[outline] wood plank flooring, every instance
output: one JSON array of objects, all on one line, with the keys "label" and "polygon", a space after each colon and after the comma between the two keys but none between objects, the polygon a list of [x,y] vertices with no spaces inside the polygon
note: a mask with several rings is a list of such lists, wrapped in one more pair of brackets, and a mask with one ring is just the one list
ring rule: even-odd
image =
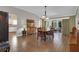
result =
[{"label": "wood plank flooring", "polygon": [[49,39],[46,40],[46,42],[40,40],[40,37],[37,41],[37,37],[36,34],[30,35],[25,36],[27,37],[18,37],[17,38],[16,33],[9,33],[9,40],[11,49],[9,50],[12,52],[70,52],[68,51],[75,52],[79,52],[79,42],[78,44],[79,40],[79,37],[78,39],[79,35],[78,33],[76,36],[77,37],[73,36],[76,37],[74,39],[73,37],[72,35],[68,36],[61,35],[63,34],[59,32],[55,32],[54,35],[54,39],[53,40]]},{"label": "wood plank flooring", "polygon": [[68,41],[70,40],[68,38],[62,35],[63,34],[59,32],[55,32],[57,33],[54,33],[54,39],[53,40],[49,39],[48,38],[46,42],[42,41],[40,41],[40,37],[37,41],[37,37],[36,34],[30,35],[25,36],[27,37],[16,37],[16,34],[14,33],[9,33],[9,40],[11,49],[9,50],[12,52],[66,52],[70,51]]}]

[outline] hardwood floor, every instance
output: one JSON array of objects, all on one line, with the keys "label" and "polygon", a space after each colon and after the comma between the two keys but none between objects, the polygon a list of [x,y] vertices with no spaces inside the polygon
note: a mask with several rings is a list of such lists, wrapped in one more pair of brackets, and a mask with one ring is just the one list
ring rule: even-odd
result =
[{"label": "hardwood floor", "polygon": [[34,33],[34,35],[28,35],[25,37],[16,37],[15,33],[9,33],[9,40],[11,49],[9,50],[12,52],[65,52],[70,51],[68,41],[68,37],[63,36],[62,33],[58,32],[54,33],[54,39],[53,40],[49,39],[48,38],[46,42],[42,41],[40,41],[40,37],[37,41],[37,37]]}]

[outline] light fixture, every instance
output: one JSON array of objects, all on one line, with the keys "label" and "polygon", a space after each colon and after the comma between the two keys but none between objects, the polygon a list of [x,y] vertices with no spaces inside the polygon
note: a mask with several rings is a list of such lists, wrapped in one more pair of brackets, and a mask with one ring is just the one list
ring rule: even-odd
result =
[{"label": "light fixture", "polygon": [[45,6],[45,14],[40,18],[43,20],[44,20],[48,19],[46,10],[47,6]]}]

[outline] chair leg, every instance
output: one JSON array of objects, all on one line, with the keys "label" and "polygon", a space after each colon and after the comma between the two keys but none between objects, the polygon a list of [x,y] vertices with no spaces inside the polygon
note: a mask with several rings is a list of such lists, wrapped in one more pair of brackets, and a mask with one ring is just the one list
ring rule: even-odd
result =
[{"label": "chair leg", "polygon": [[46,42],[46,38],[45,35],[43,40],[45,41],[43,42]]},{"label": "chair leg", "polygon": [[38,40],[40,36],[38,34],[37,36],[37,40]]},{"label": "chair leg", "polygon": [[54,33],[52,36],[52,39],[54,39]]},{"label": "chair leg", "polygon": [[38,41],[38,37],[37,35],[37,39]]}]

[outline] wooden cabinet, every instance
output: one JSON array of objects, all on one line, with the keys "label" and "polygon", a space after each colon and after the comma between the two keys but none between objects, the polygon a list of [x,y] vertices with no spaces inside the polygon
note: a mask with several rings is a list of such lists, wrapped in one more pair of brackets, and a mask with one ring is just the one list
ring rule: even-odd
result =
[{"label": "wooden cabinet", "polygon": [[29,19],[25,22],[27,22],[27,34],[31,34],[35,33],[36,29],[35,27],[35,23],[34,20]]},{"label": "wooden cabinet", "polygon": [[0,43],[3,42],[8,41],[8,13],[0,11]]}]

